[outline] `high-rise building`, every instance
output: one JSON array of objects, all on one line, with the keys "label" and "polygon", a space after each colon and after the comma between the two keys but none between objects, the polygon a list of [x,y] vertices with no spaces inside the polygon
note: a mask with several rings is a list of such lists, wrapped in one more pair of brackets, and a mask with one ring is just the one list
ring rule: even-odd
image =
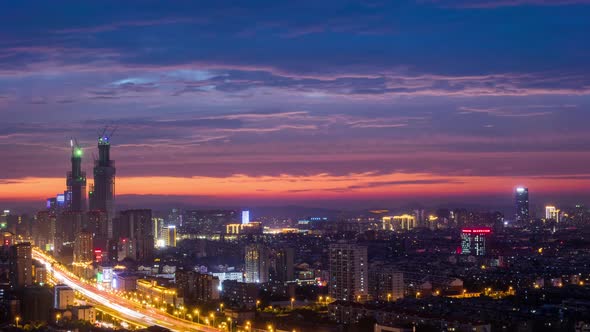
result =
[{"label": "high-rise building", "polygon": [[87,221],[85,227],[82,229],[93,234],[94,237],[99,238],[103,240],[109,239],[112,234],[112,232],[109,236],[108,223],[108,217],[106,212],[101,210],[90,210],[87,214]]},{"label": "high-rise building", "polygon": [[517,187],[515,191],[516,216],[516,222],[528,222],[530,218],[529,209],[529,195],[528,188],[521,187]]},{"label": "high-rise building", "polygon": [[369,269],[369,292],[373,300],[388,301],[395,301],[404,297],[404,282],[403,273],[388,267],[377,267]]},{"label": "high-rise building", "polygon": [[559,222],[560,216],[560,210],[558,209],[554,206],[546,206],[545,209],[545,217],[548,221],[549,220],[551,219],[557,221],[555,222]]},{"label": "high-rise building", "polygon": [[242,212],[242,224],[248,224],[250,221],[250,211],[246,210],[245,210],[243,211]]},{"label": "high-rise building", "polygon": [[185,301],[192,302],[207,302],[219,299],[219,294],[220,282],[219,278],[209,274],[205,274],[192,271],[177,271],[175,275],[176,282],[179,293]]},{"label": "high-rise building", "polygon": [[119,225],[118,238],[125,238],[130,240],[133,246],[130,259],[131,258],[138,261],[143,261],[148,260],[153,257],[154,247],[154,240],[152,220],[152,211],[149,209],[142,209],[140,210],[130,210],[122,211],[118,221]]},{"label": "high-rise building", "polygon": [[91,263],[94,259],[93,242],[93,238],[92,233],[88,232],[80,232],[77,236],[74,247],[74,262],[79,263]]},{"label": "high-rise building", "polygon": [[176,247],[177,237],[176,226],[172,225],[171,225],[166,228],[166,234],[165,243],[167,247]]},{"label": "high-rise building", "polygon": [[8,228],[8,217],[10,214],[10,210],[3,210],[1,214],[0,212],[0,229],[5,230]]},{"label": "high-rise building", "polygon": [[52,294],[50,290],[45,287],[33,286],[17,290],[12,294],[20,303],[11,308],[11,311],[16,310],[12,313],[18,314],[22,321],[41,322],[41,321],[45,322],[51,319]]},{"label": "high-rise building", "polygon": [[425,227],[427,226],[426,221],[427,218],[425,209],[415,209],[413,212],[413,216],[415,217],[416,221],[416,226],[419,227]]},{"label": "high-rise building", "polygon": [[75,241],[76,235],[84,229],[86,221],[86,214],[80,211],[65,211],[58,216],[56,222],[56,229],[54,243],[54,249],[57,255],[61,255],[61,252],[64,247],[71,247]]},{"label": "high-rise building", "polygon": [[67,206],[70,211],[86,211],[86,173],[82,171],[81,167],[82,163],[83,150],[73,139],[70,143],[72,149],[71,154],[71,171],[68,172],[66,181],[68,197],[67,198]]},{"label": "high-rise building", "polygon": [[163,238],[164,220],[165,219],[161,218],[153,217],[152,220],[153,225],[153,229],[154,243],[159,247],[165,246],[165,242]]},{"label": "high-rise building", "polygon": [[70,306],[74,306],[75,294],[73,289],[65,285],[61,284],[54,287],[54,308],[63,310],[68,308]]},{"label": "high-rise building", "polygon": [[331,244],[329,248],[329,266],[330,270],[329,293],[332,298],[337,300],[352,301],[366,300],[368,295],[368,286],[367,247],[360,246],[355,244],[345,243],[340,243],[336,244]]},{"label": "high-rise building", "polygon": [[265,283],[269,281],[269,251],[264,245],[260,244],[253,244],[246,246],[245,259],[245,279],[247,283]]},{"label": "high-rise building", "polygon": [[406,230],[410,230],[417,227],[416,217],[414,215],[406,214],[395,216],[383,216],[382,221],[383,229],[393,231]]},{"label": "high-rise building", "polygon": [[488,251],[489,241],[489,237],[492,233],[492,229],[488,227],[471,227],[469,228],[463,228],[461,231],[461,254],[468,255],[482,256],[486,255]]},{"label": "high-rise building", "polygon": [[179,209],[177,208],[173,208],[170,213],[166,218],[166,222],[168,225],[183,226],[184,216],[183,212]]},{"label": "high-rise building", "polygon": [[253,308],[256,306],[256,302],[258,298],[258,285],[250,283],[245,283],[234,280],[226,280],[222,282],[223,294],[223,298],[224,302],[237,306],[244,306],[247,308]]},{"label": "high-rise building", "polygon": [[110,136],[113,134],[108,135],[104,132],[98,139],[99,158],[94,163],[93,176],[94,174],[94,182],[92,190],[89,192],[90,202],[90,209],[104,211],[107,217],[107,231],[109,238],[113,235],[112,222],[115,212],[115,172],[116,174],[115,162],[110,157]]},{"label": "high-rise building", "polygon": [[273,274],[272,278],[274,282],[275,281],[285,283],[294,280],[294,248],[285,247],[274,251],[273,260]]},{"label": "high-rise building", "polygon": [[24,287],[31,286],[33,282],[32,251],[31,243],[19,243],[11,247],[10,267],[11,280],[12,284],[18,287]]},{"label": "high-rise building", "polygon": [[93,247],[93,234],[86,231],[81,232],[77,233],[73,248],[72,268],[73,273],[81,277],[86,278],[90,278],[94,276],[94,268],[92,264],[94,262],[95,258]]},{"label": "high-rise building", "polygon": [[36,262],[33,266],[33,279],[34,283],[42,285],[46,283],[47,283],[47,276],[48,272],[46,266],[36,261]]},{"label": "high-rise building", "polygon": [[56,216],[53,212],[49,210],[37,212],[36,228],[33,234],[34,239],[36,244],[40,247],[47,249],[52,249],[54,242],[56,230]]}]

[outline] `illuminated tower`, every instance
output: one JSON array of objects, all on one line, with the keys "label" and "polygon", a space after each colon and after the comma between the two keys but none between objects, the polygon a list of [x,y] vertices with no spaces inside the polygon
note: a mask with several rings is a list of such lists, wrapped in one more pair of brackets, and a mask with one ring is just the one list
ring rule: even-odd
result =
[{"label": "illuminated tower", "polygon": [[75,140],[71,140],[70,143],[72,151],[71,156],[71,170],[67,174],[67,178],[66,182],[67,188],[67,193],[69,197],[67,196],[68,210],[73,211],[82,211],[86,210],[86,173],[81,170],[83,150]]},{"label": "illuminated tower", "polygon": [[115,179],[115,174],[116,170],[114,161],[110,159],[110,138],[113,133],[106,135],[105,130],[98,139],[99,158],[95,162],[93,173],[94,173],[94,182],[92,190],[89,194],[91,198],[90,206],[92,210],[100,210],[105,212],[107,216],[108,230],[108,234],[109,238],[112,237],[112,221],[114,217]]},{"label": "illuminated tower", "polygon": [[515,194],[516,216],[516,222],[529,222],[529,195],[528,188],[521,187],[517,187]]}]

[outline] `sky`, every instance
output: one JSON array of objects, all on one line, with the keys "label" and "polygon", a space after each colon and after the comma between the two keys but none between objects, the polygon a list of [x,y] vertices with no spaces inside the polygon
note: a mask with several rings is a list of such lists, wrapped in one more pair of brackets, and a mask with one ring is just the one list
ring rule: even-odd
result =
[{"label": "sky", "polygon": [[69,139],[74,136],[84,148],[84,169],[91,175],[98,134],[104,126],[114,126],[112,155],[117,167],[117,196],[139,203],[163,199],[199,204],[302,204],[334,206],[421,203],[440,201],[492,204],[489,198],[500,197],[510,203],[515,186],[526,185],[539,204],[590,199],[590,82],[590,0],[526,0],[306,1],[220,1],[16,1],[0,4],[0,201],[41,201],[64,190],[69,161]]}]

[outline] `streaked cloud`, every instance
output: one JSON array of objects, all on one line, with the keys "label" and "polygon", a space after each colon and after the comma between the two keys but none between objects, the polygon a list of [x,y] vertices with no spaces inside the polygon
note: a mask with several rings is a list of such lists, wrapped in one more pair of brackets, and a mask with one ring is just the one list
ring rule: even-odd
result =
[{"label": "streaked cloud", "polygon": [[100,3],[70,3],[64,12],[59,3],[17,2],[4,5],[0,15],[0,151],[7,162],[0,166],[0,197],[42,195],[62,191],[69,160],[68,138],[76,136],[85,148],[84,168],[90,175],[97,128],[109,124],[119,128],[113,140],[113,156],[117,163],[121,194],[211,198],[221,197],[298,200],[308,197],[417,198],[437,192],[442,197],[506,192],[516,183],[530,182],[529,187],[548,192],[581,194],[590,164],[590,137],[586,125],[590,119],[590,49],[586,40],[590,26],[588,1],[499,0],[447,1],[311,1],[230,3],[225,1],[172,3],[156,1],[137,7],[124,2],[107,0]]}]

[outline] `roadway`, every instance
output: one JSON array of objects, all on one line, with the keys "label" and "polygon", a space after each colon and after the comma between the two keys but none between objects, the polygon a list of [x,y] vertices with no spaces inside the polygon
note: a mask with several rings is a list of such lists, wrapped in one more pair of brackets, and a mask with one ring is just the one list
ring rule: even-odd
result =
[{"label": "roadway", "polygon": [[33,247],[33,258],[43,263],[52,274],[55,279],[64,284],[81,293],[85,298],[99,306],[106,312],[138,326],[151,326],[155,325],[166,328],[175,332],[199,331],[204,332],[218,332],[222,330],[213,327],[184,320],[152,307],[145,308],[140,304],[122,297],[116,295],[106,290],[100,290],[94,284],[83,281],[60,264],[55,259],[38,248]]}]

